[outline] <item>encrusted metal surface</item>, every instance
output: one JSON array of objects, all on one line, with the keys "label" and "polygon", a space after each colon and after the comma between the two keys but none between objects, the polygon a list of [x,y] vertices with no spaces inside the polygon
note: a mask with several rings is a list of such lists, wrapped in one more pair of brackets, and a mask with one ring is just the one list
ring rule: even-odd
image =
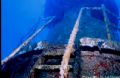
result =
[{"label": "encrusted metal surface", "polygon": [[[37,65],[36,64],[35,69],[44,70],[59,70],[60,66],[61,65]],[[68,65],[68,69],[72,69],[72,66],[70,65]]]},{"label": "encrusted metal surface", "polygon": [[82,59],[81,64],[82,72],[81,70],[82,75],[91,76],[95,75],[96,76],[100,77],[101,76],[120,76],[120,56],[118,56],[110,54],[101,54],[97,51],[93,52],[85,51],[81,51],[81,61]]},{"label": "encrusted metal surface", "polygon": [[[108,77],[115,78],[119,78],[120,74],[120,57],[119,53],[120,53],[119,49],[120,49],[119,43],[114,42],[100,39],[92,38],[82,38],[81,40],[81,44],[77,47],[71,56],[75,56],[70,58],[69,65],[71,70],[69,71],[68,76],[70,78],[74,78],[91,77],[95,77],[102,78]],[[58,78],[59,76],[59,69],[64,51],[65,47],[64,46],[52,45],[47,45],[46,48],[42,49],[34,50],[25,54],[20,55],[18,56],[9,63],[5,66],[10,66],[5,69],[3,67],[2,71],[4,69],[4,75],[6,74],[10,74],[5,76],[9,76],[13,77],[14,78],[25,78],[29,76],[31,78]],[[11,63],[12,61],[13,63],[15,59],[16,61],[20,60],[20,64],[17,62],[15,62],[19,64]],[[29,63],[33,62],[34,66],[32,65],[27,66],[28,61]],[[32,59],[33,57],[36,57],[36,62],[33,60]],[[13,72],[15,73],[11,76],[11,72]],[[14,67],[20,68],[18,69],[12,67]],[[112,44],[114,46],[109,46]],[[37,60],[38,56],[40,58]],[[115,53],[113,52],[117,52],[117,54]],[[108,46],[110,48],[107,48]],[[31,58],[31,60],[29,60],[30,58]],[[25,63],[22,62],[26,61],[25,62]],[[12,70],[9,69],[13,68],[12,69]],[[28,69],[27,70],[27,71],[24,70]],[[22,74],[25,73],[27,74]],[[102,47],[103,45],[104,47]],[[107,47],[105,47],[106,45]],[[96,47],[98,48],[95,48]],[[16,65],[18,66],[15,66]],[[28,67],[25,67],[26,66]],[[23,68],[25,69],[22,69]],[[8,72],[10,73],[7,73]]]},{"label": "encrusted metal surface", "polygon": [[110,49],[120,51],[120,43],[112,41],[105,40],[96,38],[92,38],[84,37],[86,38],[81,38],[80,41],[80,45],[83,46],[87,46],[92,47],[96,46],[100,48]]},{"label": "encrusted metal surface", "polygon": [[44,53],[44,56],[59,56],[64,54],[64,48],[62,49],[54,49],[50,51],[49,49],[48,51]]}]

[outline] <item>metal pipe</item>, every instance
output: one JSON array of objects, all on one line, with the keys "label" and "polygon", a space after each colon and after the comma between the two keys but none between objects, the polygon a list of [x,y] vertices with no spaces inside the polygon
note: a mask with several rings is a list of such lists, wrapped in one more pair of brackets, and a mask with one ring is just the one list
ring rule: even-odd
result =
[{"label": "metal pipe", "polygon": [[111,37],[109,27],[109,20],[106,13],[106,9],[104,5],[103,3],[101,7],[102,7],[102,8],[104,19],[104,21],[106,25],[105,24],[107,35],[108,40],[111,40]]},{"label": "metal pipe", "polygon": [[29,43],[30,43],[31,40],[35,37],[48,25],[55,17],[54,17],[51,19],[44,25],[40,28],[34,33],[24,42],[17,48],[7,57],[2,61],[2,64],[6,63],[9,59],[10,59],[17,53],[24,47]]},{"label": "metal pipe", "polygon": [[68,72],[69,71],[68,64],[70,57],[70,56],[73,51],[73,47],[74,43],[78,30],[80,19],[82,15],[83,9],[82,7],[81,9],[78,16],[75,24],[69,39],[68,45],[66,47],[65,52],[62,59],[60,70],[59,74],[60,72],[60,74],[59,78],[67,78]]}]

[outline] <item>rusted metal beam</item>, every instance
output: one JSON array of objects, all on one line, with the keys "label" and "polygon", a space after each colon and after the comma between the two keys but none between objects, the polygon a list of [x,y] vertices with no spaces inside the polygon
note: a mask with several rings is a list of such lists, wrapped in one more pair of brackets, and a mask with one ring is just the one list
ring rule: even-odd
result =
[{"label": "rusted metal beam", "polygon": [[[62,56],[64,53],[64,48],[62,49],[55,49],[50,51],[49,49],[47,52],[44,52],[44,56]],[[51,53],[51,51],[52,51],[52,52]]]},{"label": "rusted metal beam", "polygon": [[104,19],[106,29],[107,35],[108,40],[111,40],[111,37],[109,27],[109,20],[106,13],[106,9],[103,3],[101,6],[102,8]]},{"label": "rusted metal beam", "polygon": [[[61,65],[37,65],[36,64],[35,69],[44,70],[59,70],[60,66]],[[68,68],[71,69],[72,69],[72,65],[68,65]]]},{"label": "rusted metal beam", "polygon": [[7,57],[2,61],[2,64],[6,63],[9,59],[10,59],[17,53],[24,47],[30,43],[32,39],[38,35],[51,21],[52,23],[52,20],[56,17],[54,17],[48,21],[45,25],[41,26],[41,28],[40,28],[32,35],[24,42],[17,48]]},{"label": "rusted metal beam", "polygon": [[84,9],[91,10],[101,10],[101,7],[83,7]]},{"label": "rusted metal beam", "polygon": [[68,69],[69,70],[67,66],[68,66],[68,61],[69,63],[70,56],[73,51],[73,47],[75,39],[76,39],[76,35],[78,31],[79,24],[81,16],[82,16],[83,9],[82,7],[77,18],[76,22],[74,26],[71,34],[69,40],[68,45],[66,47],[65,52],[62,59],[60,70],[60,74],[59,78],[67,78],[68,73]]}]

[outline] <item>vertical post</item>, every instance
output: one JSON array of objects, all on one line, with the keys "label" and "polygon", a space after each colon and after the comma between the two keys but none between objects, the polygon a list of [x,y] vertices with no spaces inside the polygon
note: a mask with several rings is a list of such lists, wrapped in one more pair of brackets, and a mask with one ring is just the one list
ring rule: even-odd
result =
[{"label": "vertical post", "polygon": [[79,13],[78,17],[74,26],[71,34],[69,39],[68,44],[65,50],[65,52],[62,59],[60,70],[60,74],[59,78],[67,78],[68,72],[69,71],[68,64],[70,57],[70,56],[73,51],[73,47],[76,36],[76,35],[78,31],[79,24],[80,20],[81,15],[82,16],[83,9],[82,7]]},{"label": "vertical post", "polygon": [[104,21],[106,25],[105,24],[106,28],[107,36],[108,40],[111,40],[111,37],[109,27],[109,20],[106,13],[106,9],[104,5],[104,4],[101,5],[102,9],[104,18]]}]

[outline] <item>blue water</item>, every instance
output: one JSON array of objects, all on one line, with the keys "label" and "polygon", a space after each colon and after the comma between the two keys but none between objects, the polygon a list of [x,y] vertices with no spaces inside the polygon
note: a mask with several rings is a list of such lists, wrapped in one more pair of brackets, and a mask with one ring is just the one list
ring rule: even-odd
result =
[{"label": "blue water", "polygon": [[[53,43],[56,39],[56,43],[64,43],[61,41],[64,41],[66,44],[69,37],[69,36],[64,37],[64,40],[59,40],[59,38],[63,37],[63,35],[61,34],[67,35],[63,32],[62,27],[63,29],[66,25],[67,26],[66,29],[67,30],[69,31],[68,34],[70,34],[70,31],[71,31],[75,21],[80,8],[81,7],[86,5],[84,0],[2,0],[2,49],[1,51],[2,55],[2,59],[4,59],[6,57],[17,47],[25,40],[36,30],[42,26],[48,19],[45,17],[54,16],[56,17],[43,32],[38,35],[32,42],[32,43],[37,42],[41,40],[47,41]],[[102,0],[96,0],[98,1],[92,0],[92,1],[96,3],[90,3],[89,0],[88,1],[88,3],[90,7],[95,6],[100,6],[100,4]],[[108,7],[111,8],[111,11],[117,14],[117,10],[116,7],[113,6],[112,3],[106,3],[106,6],[110,6]],[[120,41],[120,30],[114,30],[113,32],[116,36],[116,41]],[[120,0],[115,0],[115,2],[120,14]],[[112,19],[112,20],[115,24],[117,22]],[[119,29],[120,27],[120,23],[118,27]],[[96,18],[98,18],[99,16]],[[85,5],[82,5],[83,4]],[[65,18],[66,17],[68,18]],[[68,19],[70,20],[67,20]],[[58,39],[58,42],[57,40]]]}]

